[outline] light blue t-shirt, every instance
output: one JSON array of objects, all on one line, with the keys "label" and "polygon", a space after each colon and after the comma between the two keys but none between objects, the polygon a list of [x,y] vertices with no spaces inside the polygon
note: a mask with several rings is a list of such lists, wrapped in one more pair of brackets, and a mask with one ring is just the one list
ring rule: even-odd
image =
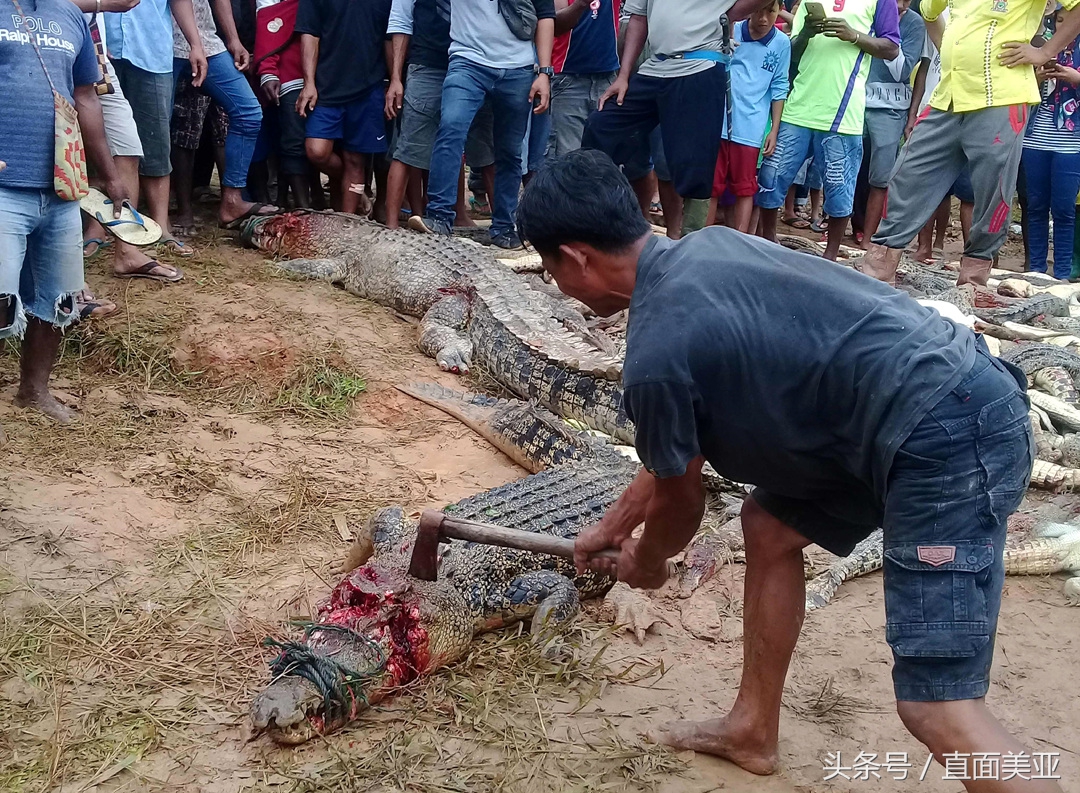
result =
[{"label": "light blue t-shirt", "polygon": [[[0,172],[0,187],[44,189],[52,190],[54,171],[54,105],[48,77],[69,103],[74,101],[74,88],[92,84],[101,78],[97,58],[87,25],[79,9],[67,0],[19,0],[27,17],[25,28],[11,0],[0,0],[0,160],[7,162],[7,168]],[[31,41],[36,41],[48,72],[47,78]]]},{"label": "light blue t-shirt", "polygon": [[[496,69],[512,69],[532,66],[536,60],[533,42],[516,38],[499,11],[498,2],[491,0],[451,0],[450,42],[449,57],[460,56],[474,63]],[[554,7],[551,3],[550,19],[554,17]],[[545,18],[548,14],[538,12],[538,17]]]},{"label": "light blue t-shirt", "polygon": [[[731,88],[728,94],[731,111],[724,124],[724,138],[741,145],[760,147],[764,140],[773,101],[786,99],[789,89],[788,77],[791,52],[790,39],[774,27],[763,39],[755,40],[750,35],[747,20],[735,24],[734,36],[738,44],[729,67]],[[728,117],[732,128],[729,136]]]},{"label": "light blue t-shirt", "polygon": [[104,13],[109,53],[112,58],[126,60],[139,69],[156,74],[173,74],[173,26],[169,0],[142,0],[134,8],[122,13]]}]

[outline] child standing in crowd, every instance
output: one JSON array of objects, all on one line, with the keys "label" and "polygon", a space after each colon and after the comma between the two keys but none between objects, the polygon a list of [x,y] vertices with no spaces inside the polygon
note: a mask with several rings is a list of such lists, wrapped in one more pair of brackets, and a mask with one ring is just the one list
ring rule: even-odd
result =
[{"label": "child standing in crowd", "polygon": [[[791,48],[789,39],[775,27],[781,0],[766,0],[766,4],[746,20],[735,25],[734,38],[738,44],[730,65],[730,111],[725,119],[723,135],[716,164],[712,197],[707,225],[714,223],[719,198],[728,188],[735,197],[734,227],[744,233],[749,233],[754,199],[758,188],[757,169],[759,154],[769,156],[775,151],[785,100],[787,96]],[[771,128],[766,136],[771,112]]]},{"label": "child standing in crowd", "polygon": [[1024,138],[1022,164],[1026,177],[1028,233],[1032,271],[1047,272],[1049,251],[1049,217],[1053,215],[1054,241],[1053,276],[1065,280],[1071,276],[1075,214],[1075,198],[1080,188],[1080,72],[1079,39],[1075,39],[1052,60],[1037,71],[1038,78],[1047,80],[1047,94],[1035,112]]},{"label": "child standing in crowd", "polygon": [[[304,84],[296,105],[299,114],[306,119],[306,151],[311,162],[331,177],[331,192],[334,209],[355,214],[364,201],[362,214],[368,214],[367,200],[362,191],[367,182],[366,157],[385,153],[388,145],[384,116],[385,93],[383,84],[388,72],[386,37],[392,0],[300,0],[295,30],[301,35]],[[340,156],[334,149],[337,140],[342,142]]]},{"label": "child standing in crowd", "polygon": [[297,207],[306,208],[311,206],[310,183],[310,171],[305,150],[305,121],[297,112],[297,102],[304,84],[300,36],[294,31],[300,0],[257,0],[255,35],[255,65],[259,80],[259,91],[270,113],[277,113],[280,132],[280,179],[287,180]]},{"label": "child standing in crowd", "polygon": [[862,158],[866,87],[871,58],[893,59],[900,53],[897,0],[836,0],[828,5],[804,0],[797,10],[793,25],[792,58],[798,62],[798,69],[784,113],[775,153],[764,161],[761,171],[762,192],[758,195],[764,237],[775,242],[777,214],[804,161],[811,155],[820,162],[824,173],[824,212],[829,216],[828,235],[825,258],[835,260],[853,208],[855,185]]}]

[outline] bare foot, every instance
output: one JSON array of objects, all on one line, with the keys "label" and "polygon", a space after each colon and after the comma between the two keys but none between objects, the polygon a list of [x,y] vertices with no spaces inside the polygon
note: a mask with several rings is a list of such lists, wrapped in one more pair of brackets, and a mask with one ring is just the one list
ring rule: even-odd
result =
[{"label": "bare foot", "polygon": [[649,731],[645,736],[649,741],[681,750],[688,749],[713,755],[730,761],[751,773],[759,775],[769,775],[775,773],[780,763],[776,745],[767,746],[765,742],[753,738],[729,722],[729,717],[701,721],[679,721],[669,722]]},{"label": "bare foot", "polygon": [[25,394],[21,392],[17,393],[13,401],[16,406],[28,409],[34,409],[54,419],[61,424],[69,424],[75,417],[73,412],[61,403],[49,392],[45,391],[40,393],[31,393]]}]

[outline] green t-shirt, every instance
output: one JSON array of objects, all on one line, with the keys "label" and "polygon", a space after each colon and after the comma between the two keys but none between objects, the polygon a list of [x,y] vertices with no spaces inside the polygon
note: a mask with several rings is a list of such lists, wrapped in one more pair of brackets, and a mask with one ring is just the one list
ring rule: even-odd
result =
[{"label": "green t-shirt", "polygon": [[[810,40],[801,59],[797,76],[784,109],[783,121],[812,130],[837,132],[850,135],[862,135],[866,96],[866,84],[872,57],[850,42],[818,34]],[[827,18],[843,18],[854,31],[866,36],[874,36],[900,43],[898,11],[895,0],[824,0]],[[798,36],[806,19],[806,2],[801,2],[793,22],[792,37]]]}]

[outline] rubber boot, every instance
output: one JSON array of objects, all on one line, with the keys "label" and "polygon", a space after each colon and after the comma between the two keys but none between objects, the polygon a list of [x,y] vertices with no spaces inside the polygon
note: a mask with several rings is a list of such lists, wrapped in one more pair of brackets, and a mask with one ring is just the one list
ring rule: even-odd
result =
[{"label": "rubber boot", "polygon": [[871,244],[864,257],[855,261],[855,268],[859,271],[874,278],[895,287],[895,279],[896,273],[904,249],[894,249],[878,244]]},{"label": "rubber boot", "polygon": [[967,256],[963,256],[960,261],[960,269],[957,281],[957,286],[970,283],[984,286],[987,284],[991,268],[993,264],[992,260],[979,259]]},{"label": "rubber boot", "polygon": [[683,212],[682,233],[683,237],[692,232],[701,229],[705,226],[707,218],[709,206],[709,199],[695,199],[683,198]]}]

